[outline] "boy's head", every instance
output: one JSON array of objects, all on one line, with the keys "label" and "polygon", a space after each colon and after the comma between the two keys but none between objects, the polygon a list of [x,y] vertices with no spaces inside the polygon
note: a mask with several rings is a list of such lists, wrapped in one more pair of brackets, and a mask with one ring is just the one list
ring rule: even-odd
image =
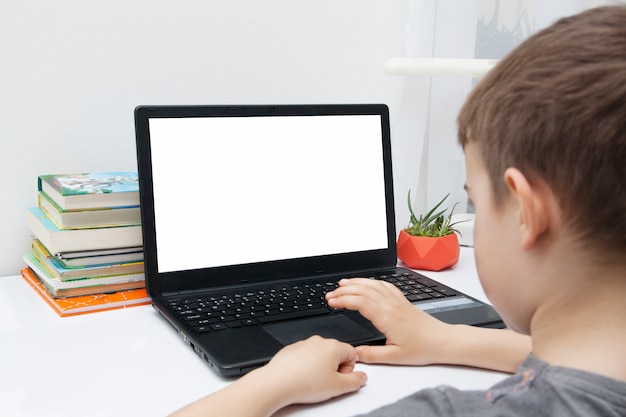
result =
[{"label": "boy's head", "polygon": [[546,183],[555,195],[566,223],[579,239],[584,239],[601,254],[622,262],[626,251],[626,6],[593,9],[560,21],[531,37],[496,65],[473,90],[458,116],[459,140],[464,148],[469,142],[474,145],[487,170],[496,210],[509,194],[504,179],[505,168],[516,167],[531,181],[540,180]]}]

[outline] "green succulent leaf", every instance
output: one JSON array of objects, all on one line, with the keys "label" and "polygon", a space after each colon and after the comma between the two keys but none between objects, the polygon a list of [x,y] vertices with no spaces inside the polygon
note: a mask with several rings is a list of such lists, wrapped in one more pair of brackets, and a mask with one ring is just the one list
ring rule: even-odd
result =
[{"label": "green succulent leaf", "polygon": [[452,223],[451,219],[454,211],[458,203],[455,203],[450,212],[446,215],[447,209],[438,210],[448,197],[449,193],[424,215],[420,215],[419,218],[415,215],[411,202],[411,192],[409,189],[407,200],[410,216],[409,224],[404,230],[409,234],[415,236],[440,237],[455,233],[460,234],[453,226],[461,222]]}]

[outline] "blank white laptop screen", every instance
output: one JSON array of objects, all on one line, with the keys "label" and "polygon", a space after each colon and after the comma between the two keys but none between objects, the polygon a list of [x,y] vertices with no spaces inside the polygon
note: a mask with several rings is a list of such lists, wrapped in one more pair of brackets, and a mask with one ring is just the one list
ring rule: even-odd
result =
[{"label": "blank white laptop screen", "polygon": [[158,272],[166,272],[354,252],[387,248],[388,243],[385,199],[381,121],[378,115],[153,118],[149,119]]}]

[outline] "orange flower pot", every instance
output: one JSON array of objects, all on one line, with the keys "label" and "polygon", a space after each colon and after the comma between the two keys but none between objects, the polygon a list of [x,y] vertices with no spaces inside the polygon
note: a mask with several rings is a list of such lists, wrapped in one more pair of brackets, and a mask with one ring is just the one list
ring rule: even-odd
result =
[{"label": "orange flower pot", "polygon": [[408,268],[437,271],[453,266],[458,262],[460,253],[460,247],[457,235],[453,234],[440,237],[432,237],[412,236],[402,230],[399,235],[397,245],[397,251],[398,257]]}]

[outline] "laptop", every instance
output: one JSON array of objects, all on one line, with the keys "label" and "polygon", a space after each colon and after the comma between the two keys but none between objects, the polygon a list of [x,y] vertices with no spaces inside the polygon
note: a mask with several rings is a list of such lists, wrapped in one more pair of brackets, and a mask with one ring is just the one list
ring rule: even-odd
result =
[{"label": "laptop", "polygon": [[331,310],[322,297],[343,277],[364,277],[387,280],[396,284],[415,305],[443,321],[490,327],[504,327],[499,315],[490,306],[406,268],[397,267],[392,166],[388,107],[382,104],[347,104],[337,105],[140,106],[135,109],[136,133],[146,284],[153,306],[180,334],[186,342],[220,375],[238,376],[264,364],[283,346],[316,334],[345,341],[354,345],[384,343],[384,336],[357,312]]}]

